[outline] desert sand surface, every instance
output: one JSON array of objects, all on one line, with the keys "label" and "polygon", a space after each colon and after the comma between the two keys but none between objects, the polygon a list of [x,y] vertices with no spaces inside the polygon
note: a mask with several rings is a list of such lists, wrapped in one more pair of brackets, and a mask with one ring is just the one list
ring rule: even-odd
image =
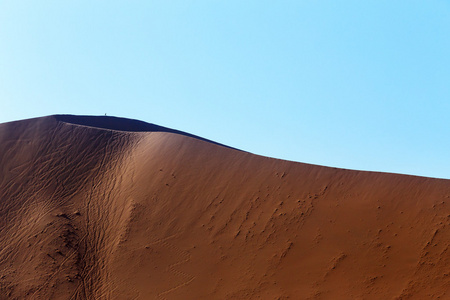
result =
[{"label": "desert sand surface", "polygon": [[263,157],[228,147],[182,132],[138,121],[104,116],[96,117],[57,115],[0,124],[0,299],[450,299],[450,180],[332,168]]}]

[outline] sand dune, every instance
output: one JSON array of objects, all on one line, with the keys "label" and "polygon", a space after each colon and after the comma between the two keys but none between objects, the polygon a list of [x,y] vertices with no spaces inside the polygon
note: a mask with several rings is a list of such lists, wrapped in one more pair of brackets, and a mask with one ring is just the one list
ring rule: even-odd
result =
[{"label": "sand dune", "polygon": [[83,117],[66,115],[39,118],[0,124],[0,299],[450,299],[450,181],[403,175],[345,170],[267,158],[220,145],[192,135],[139,121],[108,117]]}]

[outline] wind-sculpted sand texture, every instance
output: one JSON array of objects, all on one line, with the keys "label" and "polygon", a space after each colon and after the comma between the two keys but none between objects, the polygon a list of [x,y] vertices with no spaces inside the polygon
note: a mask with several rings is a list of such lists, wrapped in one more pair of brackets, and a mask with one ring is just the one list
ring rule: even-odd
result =
[{"label": "wind-sculpted sand texture", "polygon": [[450,299],[450,180],[445,180],[393,174],[345,170],[267,158],[220,145],[192,135],[139,121],[108,117],[52,116],[0,124],[0,299]]}]

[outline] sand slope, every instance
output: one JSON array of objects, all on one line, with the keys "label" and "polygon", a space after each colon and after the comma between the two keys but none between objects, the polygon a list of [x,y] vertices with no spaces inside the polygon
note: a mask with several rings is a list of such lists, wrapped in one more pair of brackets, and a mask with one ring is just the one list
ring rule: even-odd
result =
[{"label": "sand slope", "polygon": [[181,132],[132,120],[107,117],[52,116],[0,124],[0,299],[450,299],[450,181],[402,175],[344,170],[267,158],[230,148]]}]

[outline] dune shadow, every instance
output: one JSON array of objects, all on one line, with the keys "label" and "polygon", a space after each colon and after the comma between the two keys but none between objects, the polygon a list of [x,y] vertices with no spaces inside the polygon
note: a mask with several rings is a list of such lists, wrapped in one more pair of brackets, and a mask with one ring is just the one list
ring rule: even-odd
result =
[{"label": "dune shadow", "polygon": [[56,120],[61,122],[103,129],[120,131],[131,132],[165,132],[183,135],[232,149],[239,150],[235,148],[224,145],[198,136],[181,131],[157,125],[138,120],[118,117],[110,116],[92,116],[70,115],[62,114],[53,116]]}]

